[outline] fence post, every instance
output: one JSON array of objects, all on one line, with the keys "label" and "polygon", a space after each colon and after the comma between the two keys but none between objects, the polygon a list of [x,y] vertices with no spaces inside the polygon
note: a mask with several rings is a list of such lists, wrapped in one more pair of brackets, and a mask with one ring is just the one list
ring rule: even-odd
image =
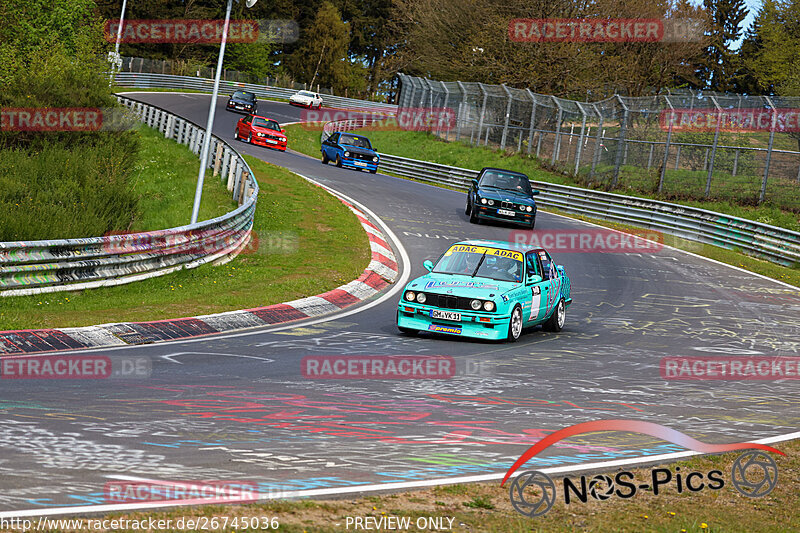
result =
[{"label": "fence post", "polygon": [[[710,190],[713,171],[719,136],[720,130],[720,125],[722,118],[722,109],[717,102],[714,96],[710,96],[711,100],[717,109],[717,117],[714,138],[711,151],[711,157],[709,162],[708,160],[708,170],[706,187],[705,192],[705,197],[708,198],[710,194]],[[708,154],[706,151],[706,158]]]},{"label": "fence post", "polygon": [[434,90],[432,82],[428,79],[426,78],[424,79],[428,86],[430,92],[429,99],[429,109],[433,108]]},{"label": "fence post", "polygon": [[222,164],[223,144],[219,142],[216,147],[216,154],[214,162],[213,171],[213,176],[218,176],[220,172],[221,162]]},{"label": "fence post", "polygon": [[[444,103],[443,104],[442,109],[444,113],[447,113],[447,107],[449,103],[449,91],[443,81],[439,81],[445,93]],[[437,122],[437,134],[441,135],[441,114],[439,114]],[[445,138],[449,140],[449,131]]]},{"label": "fence post", "polygon": [[674,119],[674,108],[668,96],[664,97],[670,109],[670,113],[669,124],[665,146],[665,150],[659,180],[658,190],[659,195],[662,191],[665,176],[666,168],[668,164],[668,158]]},{"label": "fence post", "polygon": [[556,105],[558,110],[557,117],[557,121],[554,142],[553,150],[551,156],[551,165],[554,165],[558,157],[560,150],[560,135],[562,116],[563,116],[562,109],[556,97],[551,95],[551,98]]},{"label": "fence post", "polygon": [[589,175],[588,181],[591,182],[594,176],[596,166],[599,161],[602,142],[603,121],[603,117],[602,113],[598,109],[596,104],[592,104],[596,114],[599,118],[595,147],[594,155]]},{"label": "fence post", "polygon": [[530,89],[526,88],[526,90],[532,101],[532,108],[530,120],[529,135],[528,146],[527,153],[530,154],[532,149],[532,140],[534,133],[535,123],[536,109],[537,105],[535,95]]},{"label": "fence post", "polygon": [[468,110],[467,95],[466,89],[461,81],[458,81],[459,88],[462,94],[460,102],[459,111],[459,116],[456,122],[456,141],[460,141],[460,133],[463,126],[464,121],[463,114],[466,114]]},{"label": "fence post", "polygon": [[619,135],[615,161],[615,166],[614,173],[611,185],[611,189],[615,189],[618,183],[623,153],[625,146],[625,137],[629,112],[628,108],[622,100],[621,96],[617,94],[616,96],[618,101],[623,108],[623,116],[620,125],[620,131]]},{"label": "fence post", "polygon": [[505,112],[504,126],[501,139],[501,150],[504,150],[506,145],[510,116],[510,111],[513,99],[511,94],[509,90],[505,84],[501,84],[501,86],[505,92],[507,96],[508,100]]},{"label": "fence post", "polygon": [[574,175],[576,176],[578,175],[580,162],[582,151],[583,142],[585,134],[585,129],[587,117],[586,113],[581,104],[582,103],[575,101],[580,110],[582,114],[582,118],[581,131],[579,140],[578,145],[576,148]]},{"label": "fence post", "polygon": [[478,129],[477,136],[477,145],[479,145],[482,131],[486,108],[488,96],[488,92],[483,88],[483,83],[478,83],[480,89],[483,95],[483,99],[481,111],[479,119]]},{"label": "fence post", "polygon": [[774,137],[776,128],[777,116],[777,110],[769,97],[765,96],[765,98],[772,109],[772,116],[770,132],[765,165],[764,175],[763,179],[758,204],[762,203],[765,199],[766,189],[774,141]]},{"label": "fence post", "polygon": [[424,104],[426,98],[426,94],[429,89],[426,88],[424,84],[420,81],[420,83],[422,91],[420,98],[419,105],[416,107],[421,108],[425,105]]}]

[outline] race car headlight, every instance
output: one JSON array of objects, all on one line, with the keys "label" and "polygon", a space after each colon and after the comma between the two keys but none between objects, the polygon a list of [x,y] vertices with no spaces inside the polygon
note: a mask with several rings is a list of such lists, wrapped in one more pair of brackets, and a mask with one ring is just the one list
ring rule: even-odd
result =
[{"label": "race car headlight", "polygon": [[487,199],[485,198],[483,198],[480,200],[482,204],[486,204],[487,203]]},{"label": "race car headlight", "polygon": [[412,291],[408,291],[405,293],[405,297],[407,301],[409,301],[413,302],[415,299],[415,293]]},{"label": "race car headlight", "polygon": [[494,311],[495,307],[495,306],[494,302],[490,301],[486,301],[483,305],[484,310],[488,312]]},{"label": "race car headlight", "polygon": [[344,157],[350,157],[350,155],[349,151],[345,151],[344,153]]},{"label": "race car headlight", "polygon": [[493,204],[494,206],[494,201],[490,199],[489,201],[488,199],[488,205],[492,206]]},{"label": "race car headlight", "polygon": [[526,211],[526,206],[524,205],[520,205],[519,208],[522,211]]},{"label": "race car headlight", "polygon": [[421,292],[416,295],[416,299],[418,303],[423,304],[424,304],[426,300],[426,295],[423,293]]},{"label": "race car headlight", "polygon": [[375,157],[373,157],[372,161],[376,163],[377,163],[379,159],[378,158],[376,155]]},{"label": "race car headlight", "polygon": [[474,310],[480,310],[482,306],[482,302],[479,300],[475,299],[470,301],[470,307]]}]

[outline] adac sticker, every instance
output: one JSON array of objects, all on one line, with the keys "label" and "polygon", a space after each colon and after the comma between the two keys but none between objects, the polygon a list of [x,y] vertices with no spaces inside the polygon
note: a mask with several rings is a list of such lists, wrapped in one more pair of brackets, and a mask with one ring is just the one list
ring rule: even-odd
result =
[{"label": "adac sticker", "polygon": [[523,260],[523,254],[519,252],[479,246],[461,245],[454,245],[445,253],[445,257],[457,252],[467,253],[484,254],[491,256],[506,257],[522,262]]}]

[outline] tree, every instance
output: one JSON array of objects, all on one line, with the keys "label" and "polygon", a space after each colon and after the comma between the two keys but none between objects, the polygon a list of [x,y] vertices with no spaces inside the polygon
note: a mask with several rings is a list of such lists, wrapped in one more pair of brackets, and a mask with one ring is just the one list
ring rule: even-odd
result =
[{"label": "tree", "polygon": [[735,74],[738,69],[738,57],[731,49],[731,45],[739,40],[742,36],[743,28],[740,26],[749,13],[744,0],[704,0],[703,4],[709,19],[708,36],[710,41],[704,52],[705,58],[698,71],[698,77],[701,82],[701,87],[717,91],[728,92],[735,88]]}]

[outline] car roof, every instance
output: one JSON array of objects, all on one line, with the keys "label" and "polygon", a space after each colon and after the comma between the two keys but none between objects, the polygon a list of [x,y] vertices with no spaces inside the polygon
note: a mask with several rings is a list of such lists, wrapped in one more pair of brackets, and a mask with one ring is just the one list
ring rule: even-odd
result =
[{"label": "car roof", "polygon": [[253,92],[241,90],[237,90],[233,92],[235,94],[239,93],[254,97],[256,96]]},{"label": "car roof", "polygon": [[275,122],[279,124],[280,125],[277,120],[267,117],[250,113],[249,115],[254,117],[255,118],[261,118],[265,120]]},{"label": "car roof", "polygon": [[493,240],[473,239],[471,240],[461,241],[453,244],[453,246],[457,245],[476,246],[491,247],[518,251],[524,253],[532,251],[545,251],[543,248],[530,246],[525,244],[515,243],[507,241]]},{"label": "car roof", "polygon": [[522,172],[505,169],[497,167],[485,167],[480,171],[479,175],[482,175],[486,171],[498,171],[523,176],[530,179],[527,175]]},{"label": "car roof", "polygon": [[369,139],[365,136],[345,131],[336,131],[331,134],[332,135],[338,133],[346,134],[356,138],[358,138]]}]

